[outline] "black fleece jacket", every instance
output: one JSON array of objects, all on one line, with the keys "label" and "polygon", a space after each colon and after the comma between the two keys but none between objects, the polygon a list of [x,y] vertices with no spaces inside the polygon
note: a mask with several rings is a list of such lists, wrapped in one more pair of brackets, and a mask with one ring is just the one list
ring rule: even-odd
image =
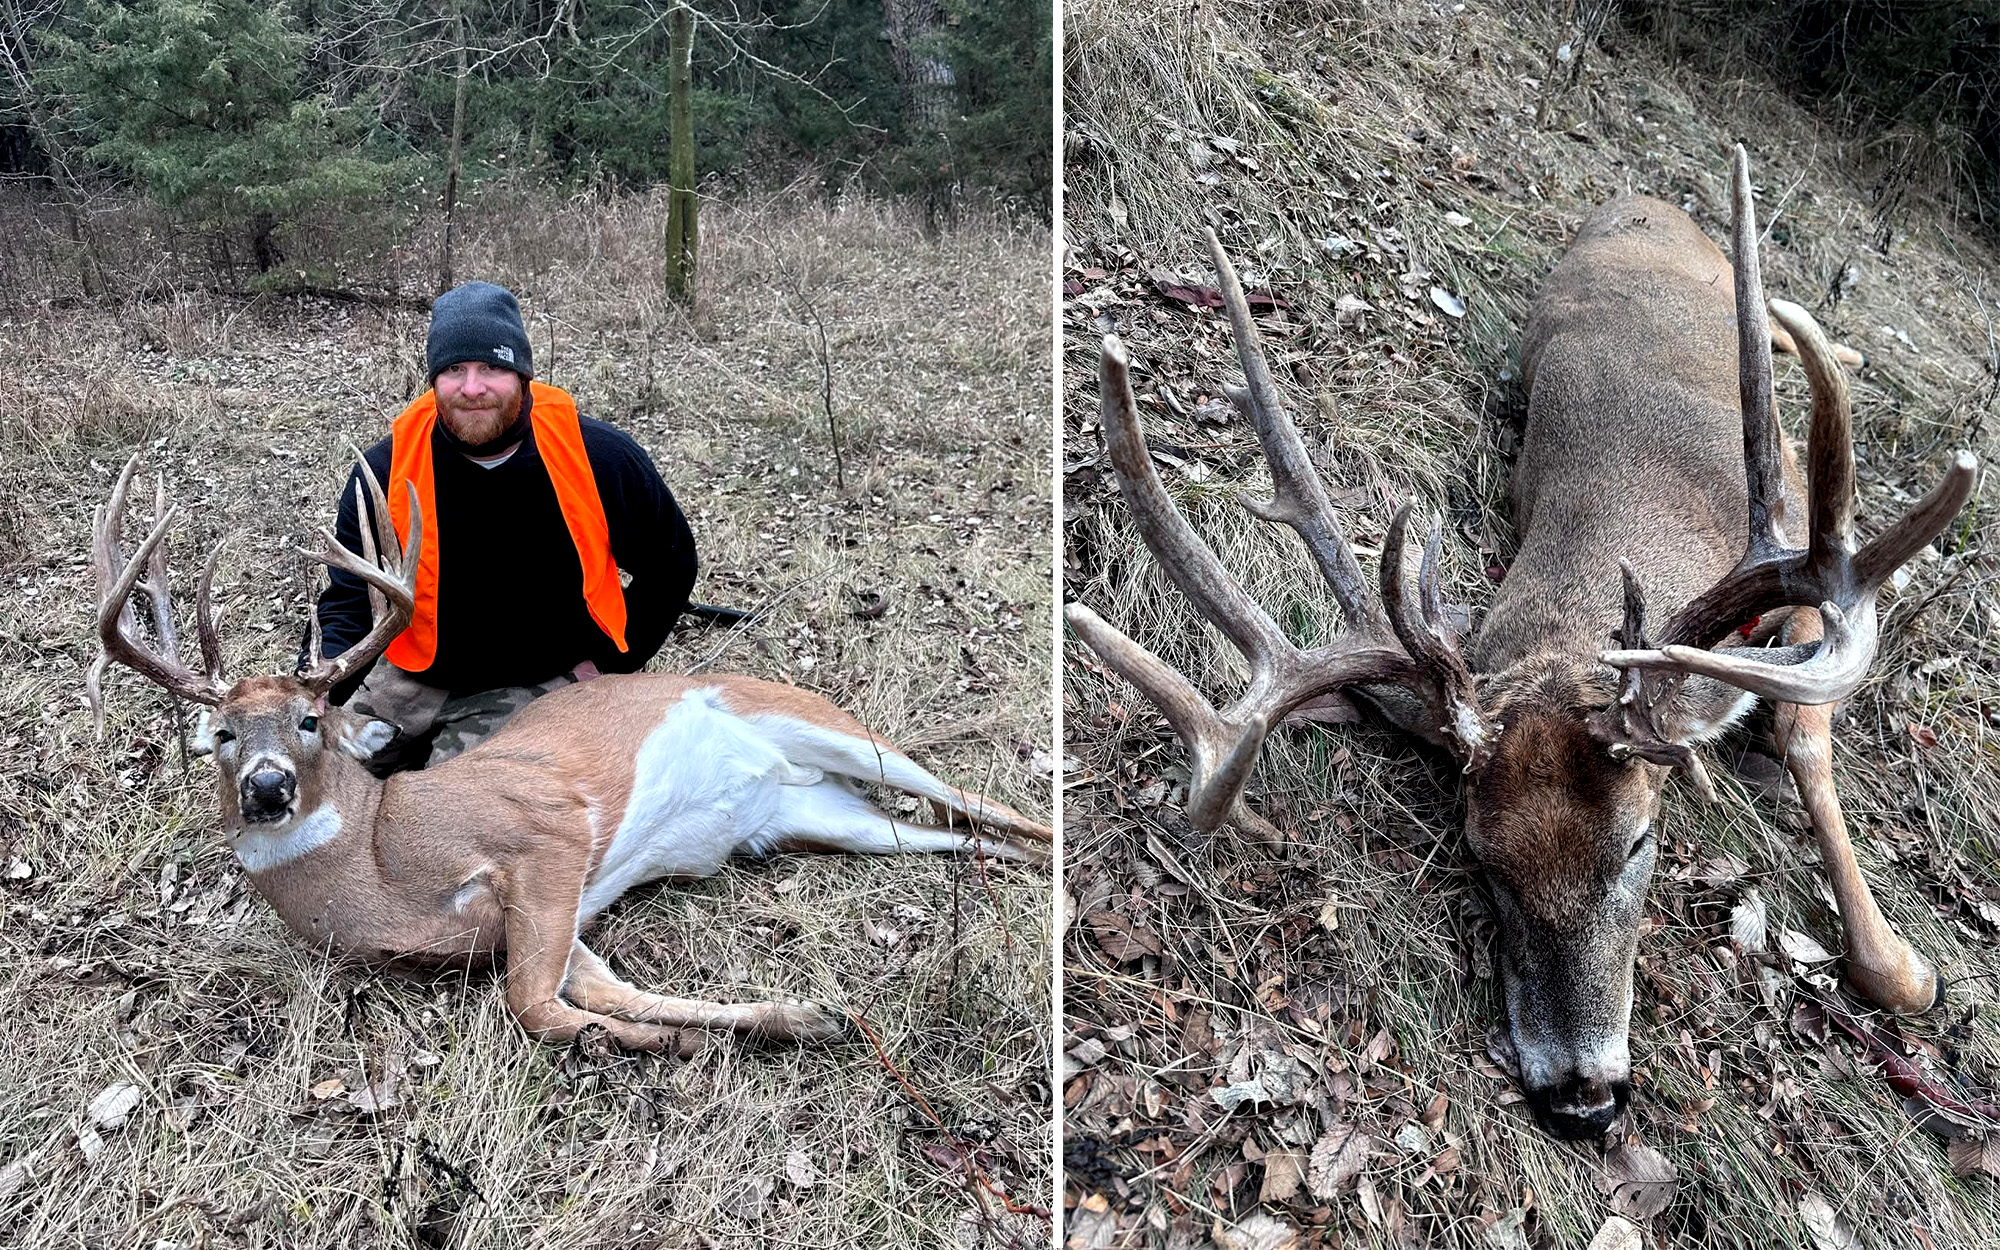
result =
[{"label": "black fleece jacket", "polygon": [[[580,417],[583,441],[606,516],[613,558],[630,580],[625,587],[627,651],[622,653],[591,617],[583,595],[582,568],[532,432],[508,460],[489,469],[464,458],[440,421],[432,436],[437,517],[425,516],[425,530],[439,541],[437,658],[418,678],[458,694],[540,683],[591,659],[603,673],[636,672],[655,654],[687,604],[698,564],[687,522],[645,451],[629,436],[604,422]],[[342,571],[330,570],[330,584],[318,603],[325,656],[337,656],[366,636],[371,622],[365,582]],[[351,551],[361,550],[354,490],[358,467],[340,499],[336,536]],[[380,482],[389,483],[393,440],[384,438],[363,453]],[[368,669],[333,690],[333,702],[344,704]]]}]

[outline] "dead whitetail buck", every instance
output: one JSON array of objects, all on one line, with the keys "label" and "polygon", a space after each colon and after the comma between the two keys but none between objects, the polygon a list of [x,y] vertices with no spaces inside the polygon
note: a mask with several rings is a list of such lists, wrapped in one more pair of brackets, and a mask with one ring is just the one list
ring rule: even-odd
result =
[{"label": "dead whitetail buck", "polygon": [[[1045,860],[1049,831],[993,800],[946,785],[826,700],[793,687],[738,676],[610,675],[538,699],[477,747],[431,770],[376,779],[360,762],[387,742],[391,727],[328,704],[327,692],[383,650],[408,622],[424,526],[413,488],[408,555],[389,520],[379,485],[363,463],[368,496],[357,482],[363,554],[346,551],[328,533],[321,561],[370,585],[374,625],[365,639],[333,660],[321,660],[315,623],[309,672],[226,681],[210,603],[213,553],[198,588],[197,617],[204,672],[196,675],[177,658],[163,542],[175,514],[160,488],[156,523],[129,563],[122,557],[121,526],[136,456],[95,520],[101,654],[90,675],[89,694],[102,726],[100,678],[107,660],[117,660],[181,697],[208,706],[196,738],[216,759],[225,836],[254,884],[302,940],[378,960],[462,961],[507,952],[506,1001],[528,1033],[553,1041],[598,1024],[626,1047],[654,1049],[693,1042],[679,1028],[735,1029],[775,1038],[809,1039],[839,1032],[839,1020],[809,1003],[732,1005],[658,996],[627,985],[581,942],[580,930],[634,885],[660,878],[710,876],[731,854],[799,850],[881,853],[964,850],[1010,860]],[[879,785],[920,797],[993,837],[896,821],[863,798],[862,785]],[[144,587],[159,645],[144,647],[130,596]]]},{"label": "dead whitetail buck", "polygon": [[[1940,995],[1937,975],[1885,922],[1856,867],[1830,773],[1830,706],[1857,688],[1877,649],[1877,587],[1946,526],[1972,491],[1976,460],[1960,451],[1939,487],[1858,551],[1853,526],[1855,482],[1847,388],[1826,338],[1804,310],[1775,300],[1770,310],[1803,359],[1813,396],[1806,490],[1775,419],[1768,317],[1758,271],[1747,159],[1737,148],[1734,172],[1734,306],[1728,261],[1683,212],[1651,199],[1622,198],[1593,213],[1533,304],[1521,354],[1531,401],[1513,489],[1519,554],[1465,653],[1444,618],[1437,571],[1442,531],[1433,526],[1414,587],[1406,564],[1411,508],[1396,514],[1383,545],[1380,601],[1374,599],[1269,374],[1237,279],[1213,234],[1209,238],[1248,385],[1228,392],[1259,435],[1277,497],[1245,505],[1262,520],[1293,526],[1331,587],[1349,628],[1318,649],[1296,648],[1180,516],[1153,469],[1138,423],[1122,344],[1109,336],[1102,347],[1101,429],[1133,522],[1172,581],[1250,660],[1249,689],[1220,713],[1178,672],[1079,604],[1066,612],[1078,636],[1161,709],[1193,756],[1185,814],[1203,832],[1230,822],[1265,837],[1277,832],[1245,806],[1241,790],[1268,730],[1308,698],[1355,688],[1402,728],[1454,753],[1467,776],[1466,836],[1491,888],[1511,1037],[1530,1104],[1544,1127],[1568,1138],[1600,1134],[1628,1100],[1631,969],[1656,846],[1651,827],[1666,774],[1678,767],[1708,790],[1693,746],[1722,734],[1761,695],[1777,701],[1777,742],[1813,823],[1847,934],[1847,972],[1861,992],[1893,1011],[1925,1011]],[[1647,600],[1668,624],[1648,641]],[[1781,627],[1786,647],[1756,648]]]}]

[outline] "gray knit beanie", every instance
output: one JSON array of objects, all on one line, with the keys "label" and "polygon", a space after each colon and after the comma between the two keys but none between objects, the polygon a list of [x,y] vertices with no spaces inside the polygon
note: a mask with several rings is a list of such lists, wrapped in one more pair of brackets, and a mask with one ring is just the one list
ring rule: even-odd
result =
[{"label": "gray knit beanie", "polygon": [[530,343],[515,296],[503,286],[475,280],[461,285],[434,299],[427,343],[427,369],[432,383],[442,370],[453,364],[475,360],[509,369],[530,380],[534,376]]}]

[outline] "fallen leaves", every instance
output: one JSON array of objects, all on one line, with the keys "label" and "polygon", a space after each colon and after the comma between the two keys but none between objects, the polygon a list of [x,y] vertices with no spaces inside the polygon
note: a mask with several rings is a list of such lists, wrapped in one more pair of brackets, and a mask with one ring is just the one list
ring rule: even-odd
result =
[{"label": "fallen leaves", "polygon": [[1614,1211],[1641,1224],[1664,1212],[1671,1203],[1677,1186],[1677,1173],[1670,1160],[1658,1150],[1641,1142],[1621,1142],[1606,1153],[1599,1188],[1609,1196]]},{"label": "fallen leaves", "polygon": [[1344,1125],[1324,1134],[1314,1146],[1309,1162],[1309,1189],[1314,1197],[1323,1201],[1330,1200],[1350,1181],[1362,1173],[1372,1152],[1372,1138],[1354,1125]]},{"label": "fallen leaves", "polygon": [[1158,955],[1162,949],[1158,935],[1148,927],[1111,911],[1096,911],[1084,917],[1093,937],[1101,949],[1114,960],[1121,963],[1134,963],[1148,955]]},{"label": "fallen leaves", "polygon": [[1280,1219],[1258,1213],[1232,1226],[1219,1218],[1210,1231],[1218,1250],[1297,1250],[1303,1238],[1300,1230]]},{"label": "fallen leaves", "polygon": [[1965,1136],[1948,1142],[1948,1158],[1954,1175],[1963,1178],[1982,1173],[1992,1178],[2000,1179],[2000,1129],[1980,1137]]},{"label": "fallen leaves", "polygon": [[1808,1191],[1798,1199],[1798,1209],[1801,1220],[1819,1250],[1862,1250],[1862,1244],[1853,1227],[1839,1215],[1825,1197],[1815,1191]]},{"label": "fallen leaves", "polygon": [[1588,1245],[1587,1250],[1644,1250],[1643,1236],[1640,1227],[1620,1215],[1610,1215]]}]

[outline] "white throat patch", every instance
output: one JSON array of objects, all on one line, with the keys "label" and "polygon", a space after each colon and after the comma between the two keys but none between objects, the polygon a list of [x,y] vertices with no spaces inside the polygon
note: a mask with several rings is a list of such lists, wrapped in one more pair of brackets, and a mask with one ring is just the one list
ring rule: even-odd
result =
[{"label": "white throat patch", "polygon": [[330,805],[321,807],[282,826],[271,828],[248,826],[231,836],[232,849],[247,871],[259,873],[288,864],[334,839],[342,831],[338,810]]}]

